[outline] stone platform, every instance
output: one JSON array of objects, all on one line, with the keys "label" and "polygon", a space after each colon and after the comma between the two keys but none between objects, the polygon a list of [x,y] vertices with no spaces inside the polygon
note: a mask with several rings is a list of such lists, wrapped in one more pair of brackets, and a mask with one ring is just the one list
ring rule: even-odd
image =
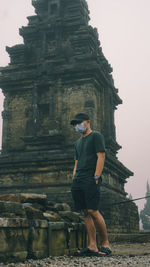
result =
[{"label": "stone platform", "polygon": [[[87,236],[83,216],[77,212],[72,212],[68,204],[64,203],[53,203],[49,201],[46,195],[42,194],[20,194],[9,194],[0,196],[0,208],[1,212],[0,219],[0,262],[13,261],[23,261],[27,259],[37,259],[46,258],[50,256],[71,255],[76,251],[78,247],[82,248],[87,246]],[[115,232],[113,233],[109,232],[109,240],[113,243],[127,243],[139,242],[141,243],[150,242],[150,233],[129,233],[123,234]],[[101,247],[101,241],[99,236],[97,235],[98,246]],[[118,250],[114,249],[114,253],[118,254]],[[120,252],[126,250],[122,249]]]},{"label": "stone platform", "polygon": [[[27,259],[37,259],[46,258],[50,256],[71,255],[76,251],[78,247],[87,247],[87,238],[85,229],[84,224],[80,223],[51,222],[44,220],[30,220],[14,218],[12,219],[4,218],[0,218],[0,233],[1,237],[0,246],[0,262],[13,261],[23,261]],[[130,256],[139,255],[145,255],[150,254],[150,234],[139,234],[135,235],[123,234],[114,235],[109,232],[109,237],[113,252],[114,255],[132,255]],[[138,240],[142,243],[130,243]],[[100,246],[100,240],[98,236],[98,242]],[[127,239],[128,240],[132,241],[127,243]],[[114,240],[118,242],[114,244]]]}]

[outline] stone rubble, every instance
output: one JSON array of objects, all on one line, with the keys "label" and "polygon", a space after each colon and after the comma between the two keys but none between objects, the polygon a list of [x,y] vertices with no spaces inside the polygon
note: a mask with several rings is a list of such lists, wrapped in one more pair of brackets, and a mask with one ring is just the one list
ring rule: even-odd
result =
[{"label": "stone rubble", "polygon": [[142,267],[149,267],[150,265],[150,255],[140,256],[117,256],[115,255],[111,257],[103,257],[99,258],[95,257],[85,257],[81,258],[64,256],[58,257],[50,257],[45,259],[39,260],[29,260],[23,263],[12,263],[6,264],[0,263],[0,267],[65,267],[63,266],[70,267],[102,267],[106,266],[117,267],[126,267],[130,266],[131,267],[135,266]]},{"label": "stone rubble", "polygon": [[50,202],[45,194],[41,194],[21,193],[19,194],[6,194],[0,195],[0,202],[1,218],[17,218],[18,216],[22,218],[33,219],[41,219],[46,220],[50,222],[64,221],[69,222],[82,222],[84,217],[79,214],[80,213],[72,212],[70,206],[66,203],[58,203]]},{"label": "stone rubble", "polygon": [[69,250],[75,250],[78,243],[82,246],[82,242],[84,242],[86,233],[84,229],[83,217],[79,213],[73,212],[68,204],[64,203],[55,203],[48,200],[47,195],[44,194],[20,193],[14,194],[6,194],[0,195],[0,234],[1,238],[0,243],[0,262],[11,262],[23,261],[27,259],[39,259],[54,255],[68,255]]}]

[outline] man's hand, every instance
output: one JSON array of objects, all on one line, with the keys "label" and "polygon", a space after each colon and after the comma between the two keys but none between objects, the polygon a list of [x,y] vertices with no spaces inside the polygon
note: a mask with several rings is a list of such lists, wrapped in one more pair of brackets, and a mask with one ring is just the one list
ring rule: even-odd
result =
[{"label": "man's hand", "polygon": [[94,175],[95,183],[98,184],[99,178],[100,177],[96,175],[95,177]]}]

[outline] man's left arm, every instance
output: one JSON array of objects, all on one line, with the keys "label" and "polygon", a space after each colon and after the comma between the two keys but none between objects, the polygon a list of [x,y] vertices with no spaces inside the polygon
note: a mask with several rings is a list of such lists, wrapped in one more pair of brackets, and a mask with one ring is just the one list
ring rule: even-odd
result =
[{"label": "man's left arm", "polygon": [[[103,170],[105,158],[105,152],[100,152],[96,153],[97,155],[97,161],[96,168],[94,176],[96,176],[100,177]],[[96,184],[98,184],[98,180],[96,180]]]}]

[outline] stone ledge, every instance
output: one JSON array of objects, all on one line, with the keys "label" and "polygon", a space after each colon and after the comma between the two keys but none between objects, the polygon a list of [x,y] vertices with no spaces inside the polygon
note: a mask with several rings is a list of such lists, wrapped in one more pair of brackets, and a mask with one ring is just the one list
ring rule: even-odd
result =
[{"label": "stone ledge", "polygon": [[79,247],[86,245],[86,232],[84,224],[69,223],[63,222],[58,222],[54,223],[43,220],[32,220],[22,219],[14,218],[16,219],[4,218],[0,218],[0,233],[1,237],[0,246],[0,261],[6,261],[10,260],[15,261],[22,261],[28,258],[37,258],[35,259],[44,258],[49,256],[68,255]]},{"label": "stone ledge", "polygon": [[28,220],[25,218],[1,218],[0,216],[0,227],[3,228],[15,228],[22,227],[27,228],[31,226],[34,226],[36,228],[47,228],[48,226],[48,222],[45,220]]},{"label": "stone ledge", "polygon": [[[0,218],[0,233],[1,237],[0,246],[0,260],[4,262],[9,260],[14,261],[23,261],[31,258],[38,259],[47,257],[52,256],[69,255],[76,251],[78,247],[82,248],[87,246],[87,236],[85,226],[83,223],[77,223],[55,222],[48,222],[44,220],[34,220],[20,219]],[[113,248],[113,243],[116,242],[121,244],[130,243],[141,243],[150,242],[150,233],[118,234],[109,233],[109,238]],[[97,235],[98,245],[102,245],[101,244],[99,236]]]},{"label": "stone ledge", "polygon": [[143,232],[139,232],[135,233],[125,233],[127,234],[119,233],[114,233],[116,234],[108,233],[110,242],[125,243],[129,242],[130,243],[150,243],[150,232],[147,233]]}]

